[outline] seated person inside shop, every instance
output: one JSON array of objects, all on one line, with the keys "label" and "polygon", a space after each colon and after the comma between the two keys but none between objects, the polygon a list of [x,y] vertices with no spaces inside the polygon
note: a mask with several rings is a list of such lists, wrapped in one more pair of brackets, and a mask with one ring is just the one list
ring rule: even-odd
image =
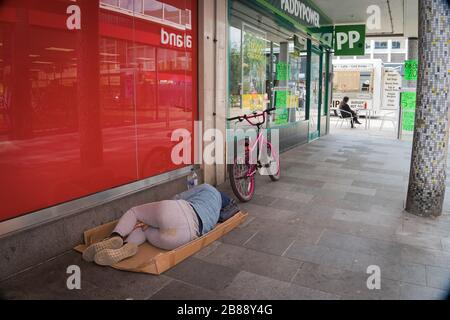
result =
[{"label": "seated person inside shop", "polygon": [[235,201],[209,184],[203,184],[176,195],[173,199],[146,204],[132,208],[122,216],[109,238],[88,247],[83,254],[83,259],[90,262],[95,261],[98,265],[111,266],[136,254],[139,246],[147,241],[154,246],[166,250],[172,250],[189,242],[211,231],[218,222],[223,222],[239,211]]},{"label": "seated person inside shop", "polygon": [[354,123],[359,124],[361,124],[358,119],[358,116],[356,112],[350,108],[349,104],[348,106],[349,97],[344,97],[342,102],[340,103],[339,108],[341,111],[345,111],[346,112],[341,112],[341,116],[344,118],[348,118],[352,116],[353,120],[351,123],[351,127],[354,128]]}]

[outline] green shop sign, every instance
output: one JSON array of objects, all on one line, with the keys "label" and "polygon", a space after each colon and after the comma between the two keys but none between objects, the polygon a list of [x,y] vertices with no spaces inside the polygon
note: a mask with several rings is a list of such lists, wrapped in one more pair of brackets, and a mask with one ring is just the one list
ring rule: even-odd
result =
[{"label": "green shop sign", "polygon": [[405,65],[404,76],[405,80],[417,80],[418,64],[418,60],[405,60]]},{"label": "green shop sign", "polygon": [[310,28],[319,28],[325,25],[331,24],[330,19],[321,11],[319,7],[315,5],[312,1],[308,0],[257,0],[261,3],[267,6],[268,5],[280,13],[293,19],[297,23]]},{"label": "green shop sign", "polygon": [[365,55],[365,47],[366,27],[363,23],[362,25],[341,25],[335,26],[334,30],[335,34],[334,49],[334,56],[358,56]]},{"label": "green shop sign", "polygon": [[[328,40],[332,38],[332,33],[328,34],[329,29],[322,30],[322,28],[333,26],[332,20],[326,15],[323,12],[313,1],[309,0],[247,0],[246,2],[251,2],[255,1],[259,6],[269,10],[277,16],[283,18],[298,29],[308,33],[316,37],[317,34],[324,35],[328,41],[322,41],[326,46],[330,41]],[[322,40],[320,37],[316,39]]]},{"label": "green shop sign", "polygon": [[247,0],[242,2],[255,6],[259,9],[267,10],[285,22],[300,30],[309,34],[314,38],[320,41],[323,45],[334,49],[336,56],[359,56],[365,54],[366,25],[345,25],[333,26],[332,20],[311,0]]},{"label": "green shop sign", "polygon": [[313,38],[320,40],[322,44],[323,44],[329,47],[329,48],[333,48],[334,40],[334,27],[332,26],[326,26],[328,27],[323,27],[315,29],[311,29],[312,34]]},{"label": "green shop sign", "polygon": [[402,117],[402,126],[403,130],[408,131],[414,131],[415,116],[416,102],[416,92],[402,92],[401,95]]}]

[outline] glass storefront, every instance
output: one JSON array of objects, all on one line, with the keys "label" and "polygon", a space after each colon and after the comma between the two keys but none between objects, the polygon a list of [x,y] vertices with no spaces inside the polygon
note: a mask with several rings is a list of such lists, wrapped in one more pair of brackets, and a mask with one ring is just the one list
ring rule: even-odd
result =
[{"label": "glass storefront", "polygon": [[272,120],[272,124],[281,125],[306,119],[306,73],[307,61],[306,38],[301,38],[303,47],[295,46],[293,39],[284,39],[280,37],[270,37],[265,33],[242,21],[238,21],[230,26],[229,30],[230,38],[230,80],[229,111],[231,116],[246,114],[259,110],[263,110],[275,104],[279,109]]},{"label": "glass storefront", "polygon": [[321,56],[320,52],[316,49],[312,49],[311,52],[310,74],[309,85],[309,139],[312,140],[319,136],[320,126],[320,115],[321,99],[322,91]]},{"label": "glass storefront", "polygon": [[[327,70],[330,56],[324,45],[303,31],[286,25],[281,18],[273,14],[264,15],[264,9],[255,19],[255,11],[258,7],[247,2],[234,0],[230,1],[229,24],[229,55],[230,59],[229,78],[229,116],[233,117],[276,106],[276,110],[270,121],[269,128],[280,128],[287,132],[284,128],[289,128],[292,135],[293,129],[298,128],[297,133],[304,135],[297,143],[313,140],[320,136],[322,118],[327,117],[328,87],[329,76]],[[295,139],[288,138],[291,145],[296,143]]]},{"label": "glass storefront", "polygon": [[257,30],[249,25],[243,24],[242,27],[242,44],[241,53],[242,57],[241,70],[242,95],[241,108],[247,112],[257,110],[263,110],[266,106],[268,99],[266,82],[267,76],[267,62],[270,52],[270,44],[266,38],[266,34]]},{"label": "glass storefront", "polygon": [[296,109],[295,117],[294,121],[306,120],[306,78],[307,58],[307,54],[306,49],[305,51],[292,53],[290,55],[290,71],[289,92],[293,99],[293,103],[290,105]]},{"label": "glass storefront", "polygon": [[171,149],[177,143],[171,141],[171,132],[175,129],[184,128],[191,132],[197,115],[197,0],[76,0],[51,0],[41,1],[5,0],[0,3],[0,199],[2,206],[0,221],[15,217],[180,168],[171,161]]}]

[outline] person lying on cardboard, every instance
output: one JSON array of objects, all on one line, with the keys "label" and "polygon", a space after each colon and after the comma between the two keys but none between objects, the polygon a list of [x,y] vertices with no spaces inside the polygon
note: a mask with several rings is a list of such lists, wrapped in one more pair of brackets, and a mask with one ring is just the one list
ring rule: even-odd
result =
[{"label": "person lying on cardboard", "polygon": [[132,208],[123,215],[109,238],[88,247],[83,253],[83,259],[90,262],[94,261],[98,264],[104,266],[111,266],[136,254],[140,245],[147,241],[154,246],[166,250],[172,250],[189,242],[211,231],[218,222],[222,222],[230,218],[239,211],[236,203],[225,194],[220,192],[210,185],[204,184],[186,191],[176,196],[172,200],[168,200],[146,204]]}]

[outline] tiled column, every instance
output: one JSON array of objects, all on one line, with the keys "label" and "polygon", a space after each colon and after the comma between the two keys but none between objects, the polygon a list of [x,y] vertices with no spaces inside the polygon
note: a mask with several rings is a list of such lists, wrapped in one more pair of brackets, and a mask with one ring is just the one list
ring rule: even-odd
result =
[{"label": "tiled column", "polygon": [[412,152],[411,166],[406,211],[421,216],[441,216],[445,192],[448,140],[448,115],[450,103],[450,3],[446,0],[419,0],[419,66],[417,88],[417,102],[414,137]]}]

